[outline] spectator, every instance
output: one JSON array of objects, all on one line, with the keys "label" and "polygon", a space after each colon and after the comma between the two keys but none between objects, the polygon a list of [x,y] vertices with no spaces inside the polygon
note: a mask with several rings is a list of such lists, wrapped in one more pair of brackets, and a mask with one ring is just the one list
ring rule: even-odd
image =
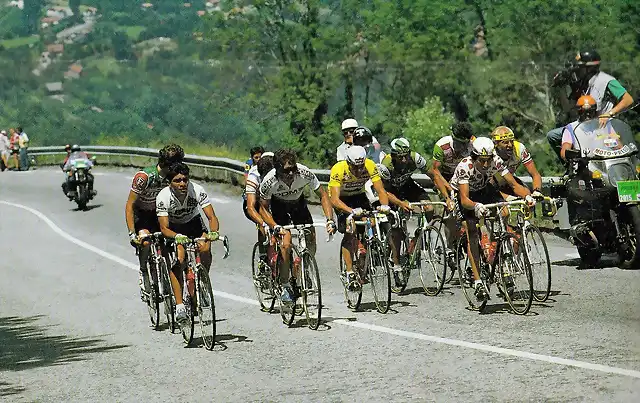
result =
[{"label": "spectator", "polygon": [[0,131],[0,168],[3,172],[8,166],[8,161],[10,153],[11,148],[10,143],[5,130]]},{"label": "spectator", "polygon": [[11,154],[13,158],[12,158],[14,162],[14,167],[11,169],[18,170],[19,168],[19,162],[18,158],[19,150],[19,135],[14,128],[10,128],[10,137],[9,135],[10,142]]},{"label": "spectator", "polygon": [[25,132],[23,131],[22,127],[18,126],[16,130],[19,136],[18,145],[19,143],[20,170],[25,170],[25,171],[29,169],[29,163],[28,158],[27,151],[29,144],[29,138]]}]

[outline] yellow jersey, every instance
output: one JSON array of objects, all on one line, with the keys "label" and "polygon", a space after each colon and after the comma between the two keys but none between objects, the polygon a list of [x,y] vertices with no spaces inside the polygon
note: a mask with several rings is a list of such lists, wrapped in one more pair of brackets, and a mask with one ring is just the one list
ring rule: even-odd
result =
[{"label": "yellow jersey", "polygon": [[374,183],[381,180],[376,164],[371,159],[365,159],[365,169],[360,177],[355,175],[350,171],[347,161],[340,161],[333,166],[330,173],[330,180],[328,186],[330,192],[332,188],[340,188],[340,195],[349,196],[365,193],[365,183],[370,180]]},{"label": "yellow jersey", "polygon": [[[504,163],[511,174],[514,175],[519,167],[523,165],[527,166],[533,162],[532,158],[530,154],[524,145],[518,141],[513,141],[513,150],[511,154],[507,160],[503,159]],[[496,182],[500,185],[506,184],[506,181],[499,175],[495,175]]]}]

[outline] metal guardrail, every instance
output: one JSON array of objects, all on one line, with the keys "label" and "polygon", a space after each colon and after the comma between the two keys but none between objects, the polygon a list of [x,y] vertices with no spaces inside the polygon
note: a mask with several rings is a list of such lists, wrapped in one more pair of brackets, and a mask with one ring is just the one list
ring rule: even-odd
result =
[{"label": "metal guardrail", "polygon": [[[240,175],[244,174],[245,164],[246,163],[228,158],[218,157],[202,156],[191,154],[186,154],[184,160],[187,164],[218,170],[222,170]],[[96,155],[109,155],[131,157],[135,156],[157,158],[159,150],[148,148],[116,146],[81,146],[83,151]],[[46,147],[30,147],[28,152],[32,155],[49,155],[66,154],[63,146],[48,146]],[[555,225],[561,229],[569,229],[567,206],[567,202],[564,205],[558,212],[554,220]],[[421,185],[427,188],[433,188],[433,181],[425,174],[415,174],[411,176]],[[326,185],[329,180],[330,174],[329,170],[312,169],[322,184]],[[560,177],[543,177],[543,185],[547,186],[553,183],[560,183]],[[532,178],[528,176],[519,177],[525,184],[531,184]],[[234,185],[239,182],[236,180],[230,180]],[[131,166],[135,166],[132,160]]]}]

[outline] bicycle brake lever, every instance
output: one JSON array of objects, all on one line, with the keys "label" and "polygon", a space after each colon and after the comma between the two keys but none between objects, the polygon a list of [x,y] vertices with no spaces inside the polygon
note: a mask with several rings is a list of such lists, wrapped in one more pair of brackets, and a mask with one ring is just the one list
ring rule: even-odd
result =
[{"label": "bicycle brake lever", "polygon": [[227,236],[223,236],[223,245],[225,252],[223,259],[226,259],[229,255],[229,241]]}]

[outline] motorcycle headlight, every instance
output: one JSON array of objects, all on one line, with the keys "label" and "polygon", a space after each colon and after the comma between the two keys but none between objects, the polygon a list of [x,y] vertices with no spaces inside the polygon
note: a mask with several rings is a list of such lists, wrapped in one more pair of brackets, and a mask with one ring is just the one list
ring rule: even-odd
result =
[{"label": "motorcycle headlight", "polygon": [[610,166],[608,170],[608,174],[609,180],[612,186],[617,187],[617,182],[622,181],[635,180],[634,170],[630,165],[626,164],[616,164]]}]

